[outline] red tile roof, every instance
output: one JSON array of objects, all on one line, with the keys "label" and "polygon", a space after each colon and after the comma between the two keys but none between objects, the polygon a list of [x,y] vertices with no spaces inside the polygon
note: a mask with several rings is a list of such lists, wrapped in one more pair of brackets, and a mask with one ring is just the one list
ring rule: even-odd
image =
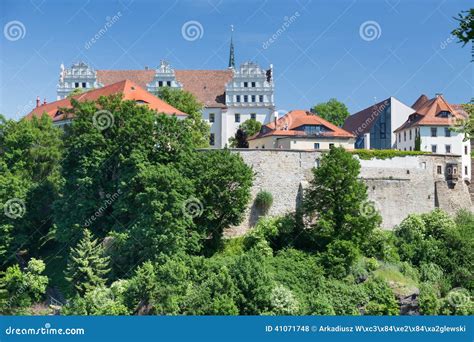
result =
[{"label": "red tile roof", "polygon": [[[428,99],[424,94],[418,99],[413,106],[416,111],[415,113],[411,114],[405,123],[394,131],[395,132],[415,126],[449,126],[453,124],[455,120],[462,120],[466,119],[466,115],[464,111],[459,108],[459,106],[452,105],[447,102],[442,95],[438,95],[432,99]],[[437,115],[444,110],[451,113],[453,117],[441,117]]]},{"label": "red tile roof", "polygon": [[295,130],[304,125],[320,125],[325,127],[331,131],[327,132],[323,132],[317,135],[319,136],[326,137],[333,137],[354,138],[354,135],[335,125],[311,112],[303,110],[293,110],[277,120],[276,124],[273,122],[263,126],[261,131],[257,134],[249,139],[250,140],[271,136],[309,136],[303,131]]},{"label": "red tile roof", "polygon": [[[190,92],[195,95],[197,99],[207,107],[217,108],[221,108],[225,107],[225,86],[232,78],[233,74],[232,70],[175,70],[176,80],[183,85],[183,89]],[[146,89],[148,83],[153,81],[155,74],[155,70],[97,70],[97,80],[104,85],[108,85],[125,79],[129,79],[135,82],[142,87]]]},{"label": "red tile roof", "polygon": [[[124,100],[131,100],[146,104],[149,108],[155,110],[160,113],[164,113],[170,115],[186,116],[187,115],[148,92],[134,82],[127,80],[122,80],[122,81],[100,88],[88,91],[84,93],[71,97],[79,101],[93,101],[102,96],[107,96],[117,94],[122,94]],[[72,108],[71,103],[69,98],[66,98],[36,107],[25,118],[30,118],[34,116],[41,116],[44,112],[51,117],[56,122],[65,119],[64,114],[59,112],[59,108]]]}]

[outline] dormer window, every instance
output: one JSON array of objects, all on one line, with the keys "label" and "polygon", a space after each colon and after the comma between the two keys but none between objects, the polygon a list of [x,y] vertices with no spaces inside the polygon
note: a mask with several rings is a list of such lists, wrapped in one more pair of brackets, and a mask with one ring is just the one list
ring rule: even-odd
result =
[{"label": "dormer window", "polygon": [[440,111],[438,115],[439,117],[446,118],[450,117],[453,115],[448,111]]}]

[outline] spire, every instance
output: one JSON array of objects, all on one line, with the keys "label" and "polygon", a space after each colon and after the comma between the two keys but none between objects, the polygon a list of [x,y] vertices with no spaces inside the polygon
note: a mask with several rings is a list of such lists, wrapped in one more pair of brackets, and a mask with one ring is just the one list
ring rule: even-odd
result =
[{"label": "spire", "polygon": [[229,63],[228,67],[231,68],[235,68],[235,60],[234,51],[233,38],[233,34],[234,28],[232,24],[231,27],[231,37],[230,48]]}]

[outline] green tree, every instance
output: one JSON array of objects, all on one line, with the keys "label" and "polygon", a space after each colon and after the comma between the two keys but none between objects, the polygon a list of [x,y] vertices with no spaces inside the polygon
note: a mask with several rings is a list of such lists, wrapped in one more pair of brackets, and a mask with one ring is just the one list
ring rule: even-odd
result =
[{"label": "green tree", "polygon": [[313,169],[314,177],[304,197],[303,209],[307,217],[312,217],[315,222],[311,224],[311,229],[305,232],[316,247],[320,249],[335,240],[353,241],[358,248],[368,239],[373,231],[381,222],[380,216],[371,203],[367,199],[366,185],[359,179],[360,164],[351,154],[338,147],[331,150],[323,156],[320,167]]},{"label": "green tree", "polygon": [[231,273],[237,288],[237,294],[236,303],[241,315],[258,315],[268,311],[270,304],[270,297],[273,286],[271,276],[266,268],[263,257],[259,254],[250,252],[245,254],[238,258],[231,269]]},{"label": "green tree", "polygon": [[157,114],[145,106],[138,105],[133,101],[122,101],[121,96],[101,97],[95,102],[82,102],[72,101],[74,118],[65,138],[66,153],[62,165],[62,172],[65,182],[61,191],[62,195],[55,203],[54,217],[57,228],[57,238],[62,242],[75,243],[84,227],[88,227],[96,237],[103,238],[112,230],[117,230],[134,221],[140,216],[146,214],[129,207],[122,199],[131,199],[126,196],[129,184],[134,184],[133,179],[150,165],[171,164],[185,161],[193,151],[192,137],[182,120],[161,114]]},{"label": "green tree", "polygon": [[314,106],[313,111],[319,116],[327,120],[337,126],[341,127],[344,123],[345,119],[350,115],[348,110],[345,104],[341,102],[334,98],[332,98],[326,102],[320,103]]},{"label": "green tree", "polygon": [[29,262],[25,270],[21,271],[18,265],[9,266],[6,271],[0,275],[0,313],[5,314],[24,314],[28,313],[28,309],[31,305],[40,301],[45,294],[48,281],[48,277],[41,274],[45,271],[45,266],[43,261],[32,258]]},{"label": "green tree", "polygon": [[195,188],[195,196],[198,200],[198,207],[202,208],[193,219],[197,227],[204,230],[204,235],[208,238],[206,246],[212,251],[219,247],[224,229],[233,225],[238,225],[242,219],[250,199],[250,190],[252,185],[253,175],[252,169],[244,162],[241,156],[225,149],[218,151],[207,151],[196,154],[192,163],[183,165],[182,174],[187,174],[189,178],[193,180]]},{"label": "green tree", "polygon": [[52,203],[57,198],[60,182],[60,164],[63,149],[62,132],[52,125],[52,121],[46,114],[40,118],[24,119],[17,122],[0,117],[0,210],[10,215],[0,215],[0,264],[6,264],[12,260],[11,256],[21,249],[23,255],[32,256],[38,256],[42,247],[48,239],[52,226]]},{"label": "green tree", "polygon": [[474,40],[474,8],[472,8],[467,11],[463,11],[459,14],[457,18],[455,18],[459,23],[458,27],[452,31],[452,34],[456,36],[464,45]]},{"label": "green tree", "polygon": [[199,147],[209,147],[209,126],[202,118],[203,103],[202,105],[193,94],[187,91],[180,89],[168,87],[161,87],[157,94],[160,98],[169,104],[188,115],[188,117],[184,120],[189,129],[192,131],[193,141],[194,146]]},{"label": "green tree", "polygon": [[248,119],[240,125],[234,136],[229,139],[230,147],[235,148],[248,148],[249,146],[247,139],[260,131],[262,124],[258,121],[254,119]]},{"label": "green tree", "polygon": [[349,241],[340,240],[336,240],[331,243],[327,246],[327,250],[322,256],[322,261],[327,273],[333,277],[338,278],[342,278],[349,274],[351,268],[359,256],[359,250],[355,247],[353,243]]},{"label": "green tree", "polygon": [[79,295],[83,295],[87,292],[104,285],[106,280],[106,276],[109,271],[109,258],[105,256],[103,248],[99,243],[97,239],[94,239],[90,231],[85,229],[82,238],[75,248],[71,248],[66,271],[66,279]]},{"label": "green tree", "polygon": [[207,278],[200,284],[192,286],[188,291],[183,301],[184,311],[185,314],[196,315],[235,315],[240,314],[235,303],[236,292],[236,288],[228,268],[224,265],[207,274]]}]

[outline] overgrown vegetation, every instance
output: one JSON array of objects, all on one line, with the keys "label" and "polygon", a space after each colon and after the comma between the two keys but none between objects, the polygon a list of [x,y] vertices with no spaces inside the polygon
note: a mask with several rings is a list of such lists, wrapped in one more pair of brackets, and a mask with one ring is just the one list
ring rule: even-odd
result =
[{"label": "overgrown vegetation", "polygon": [[[0,219],[0,259],[2,263],[0,278],[0,305],[2,314],[32,314],[34,305],[46,301],[46,288],[63,296],[61,314],[79,315],[395,315],[401,312],[399,298],[419,292],[418,304],[421,314],[473,314],[474,214],[462,211],[454,218],[440,211],[407,217],[393,233],[379,230],[380,216],[368,199],[365,184],[358,179],[359,161],[341,148],[331,149],[322,159],[319,167],[313,170],[314,180],[304,195],[302,207],[296,212],[279,217],[262,217],[244,237],[223,239],[224,228],[238,224],[249,203],[252,171],[239,156],[228,151],[196,151],[200,140],[195,130],[188,129],[191,122],[155,113],[132,102],[110,97],[87,103],[73,102],[74,120],[63,136],[46,116],[39,120],[2,121],[0,126],[2,153],[0,157],[0,198],[4,207],[12,197],[18,197],[23,213],[2,215]],[[104,130],[95,127],[93,117],[99,109],[111,115],[113,124]],[[270,204],[269,195],[260,195],[262,203]]]},{"label": "overgrown vegetation", "polygon": [[360,159],[369,160],[374,158],[381,159],[390,159],[396,157],[400,157],[418,155],[429,154],[429,152],[421,151],[417,150],[413,151],[387,150],[375,150],[358,149],[350,151],[353,155],[358,155]]}]

